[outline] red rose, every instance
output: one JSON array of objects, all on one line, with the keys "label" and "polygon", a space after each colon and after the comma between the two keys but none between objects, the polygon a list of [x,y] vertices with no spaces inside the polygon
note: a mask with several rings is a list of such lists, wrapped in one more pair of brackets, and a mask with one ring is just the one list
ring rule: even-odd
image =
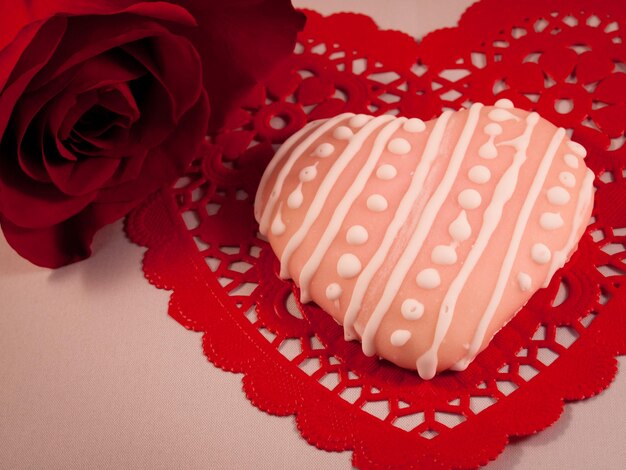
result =
[{"label": "red rose", "polygon": [[139,2],[131,0],[17,0],[0,5],[0,224],[9,244],[21,255],[39,266],[56,267],[89,257],[92,238],[97,229],[122,217],[148,194],[180,176],[203,142],[209,119],[209,100],[212,110],[211,123],[217,125],[231,101],[279,56],[289,54],[303,19],[295,13],[288,0],[179,0],[175,2]]}]

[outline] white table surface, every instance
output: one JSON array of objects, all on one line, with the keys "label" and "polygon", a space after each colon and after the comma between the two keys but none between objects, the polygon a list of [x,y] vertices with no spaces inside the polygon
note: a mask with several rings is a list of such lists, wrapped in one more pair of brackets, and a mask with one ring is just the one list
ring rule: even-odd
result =
[{"label": "white table surface", "polygon": [[[0,469],[117,469],[124,468],[157,469],[349,469],[351,453],[328,453],[309,446],[297,433],[293,418],[270,417],[250,405],[241,391],[241,376],[223,372],[208,363],[201,351],[200,335],[186,330],[166,315],[169,293],[155,289],[144,280],[140,266],[143,249],[131,244],[125,237],[119,222],[98,233],[92,259],[53,272],[32,266],[14,254],[0,235]],[[626,361],[622,357],[616,382],[601,396],[567,406],[559,422],[542,433],[510,445],[489,469],[624,468],[626,457]],[[400,29],[417,37],[436,28],[453,25],[471,0],[342,0],[297,0],[295,5],[329,13],[343,10],[365,12],[385,28]]]}]

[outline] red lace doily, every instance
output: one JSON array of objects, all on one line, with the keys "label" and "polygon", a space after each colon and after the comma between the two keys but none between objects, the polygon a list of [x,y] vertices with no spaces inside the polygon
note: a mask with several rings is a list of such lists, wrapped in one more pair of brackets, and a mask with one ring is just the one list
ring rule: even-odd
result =
[{"label": "red lace doily", "polygon": [[[243,389],[254,406],[274,415],[295,415],[299,431],[309,443],[329,451],[353,450],[353,464],[360,468],[428,468],[475,467],[497,457],[510,437],[532,434],[552,424],[561,414],[564,401],[579,400],[598,393],[608,386],[616,372],[615,356],[626,352],[626,146],[623,141],[626,122],[626,14],[622,2],[535,0],[526,2],[486,0],[471,7],[462,17],[459,27],[430,33],[420,44],[400,32],[379,30],[367,16],[342,13],[325,18],[311,11],[293,57],[264,84],[253,90],[183,178],[176,186],[158,194],[127,218],[127,232],[134,241],[148,247],[144,262],[145,276],[157,287],[172,290],[169,313],[186,328],[204,333],[203,348],[210,361],[224,370],[243,373]],[[417,374],[362,355],[360,345],[343,341],[342,328],[317,307],[299,304],[294,286],[277,278],[278,262],[267,243],[259,239],[252,206],[258,181],[276,146],[308,121],[342,112],[390,113],[432,119],[445,108],[456,109],[473,101],[493,103],[497,97],[511,98],[518,107],[535,110],[558,125],[573,130],[573,137],[588,149],[587,163],[597,174],[594,218],[569,264],[495,337],[491,344],[464,373],[445,373],[430,381],[421,381]]]}]

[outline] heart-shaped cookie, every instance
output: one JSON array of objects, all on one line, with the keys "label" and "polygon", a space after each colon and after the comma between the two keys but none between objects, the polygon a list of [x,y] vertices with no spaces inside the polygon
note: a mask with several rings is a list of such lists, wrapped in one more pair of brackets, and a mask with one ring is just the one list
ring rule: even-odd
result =
[{"label": "heart-shaped cookie", "polygon": [[537,114],[515,109],[509,100],[499,100],[493,107],[475,103],[469,110],[443,113],[438,119],[429,122],[386,115],[376,117],[346,113],[327,120],[314,121],[290,138],[279,150],[267,168],[258,189],[255,210],[261,233],[267,236],[281,263],[281,278],[292,278],[300,286],[302,302],[313,300],[344,326],[346,339],[361,339],[364,354],[381,356],[401,366],[416,369],[422,378],[429,379],[443,369],[463,370],[488,343],[493,336],[568,259],[585,228],[592,209],[594,176],[584,163],[585,149]]}]

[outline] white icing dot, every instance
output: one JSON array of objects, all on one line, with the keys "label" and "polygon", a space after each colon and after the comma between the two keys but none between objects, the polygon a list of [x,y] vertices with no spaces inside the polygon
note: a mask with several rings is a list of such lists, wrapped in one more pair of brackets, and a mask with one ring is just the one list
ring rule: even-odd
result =
[{"label": "white icing dot", "polygon": [[439,273],[436,269],[432,268],[428,268],[423,270],[417,275],[416,280],[418,286],[425,289],[433,289],[439,286],[441,282],[441,279]]},{"label": "white icing dot", "polygon": [[579,167],[579,160],[577,156],[572,154],[565,154],[564,156],[564,160],[567,166],[571,168],[576,169]]},{"label": "white icing dot", "polygon": [[350,253],[346,253],[341,255],[337,263],[337,271],[340,277],[345,279],[349,279],[355,277],[361,270],[362,266],[360,261],[354,254]]},{"label": "white icing dot", "polygon": [[493,159],[498,156],[498,152],[493,142],[493,138],[490,137],[489,141],[483,144],[479,149],[478,154],[481,158],[486,159]]},{"label": "white icing dot", "polygon": [[474,209],[480,206],[482,200],[479,192],[473,189],[466,189],[460,192],[457,199],[462,208],[470,210]]},{"label": "white icing dot", "polygon": [[576,142],[572,141],[568,141],[568,145],[570,149],[578,155],[583,158],[585,158],[587,154],[587,150],[580,144]]},{"label": "white icing dot", "polygon": [[359,128],[365,125],[368,121],[372,119],[372,117],[364,114],[357,114],[349,120],[349,125],[352,127]]},{"label": "white icing dot", "polygon": [[431,261],[436,264],[443,265],[454,265],[457,261],[457,255],[455,250],[452,246],[446,245],[437,245],[433,250],[431,254]]},{"label": "white icing dot", "polygon": [[574,187],[576,183],[576,179],[574,175],[570,172],[566,171],[559,173],[559,180],[563,186],[570,188]]},{"label": "white icing dot", "polygon": [[517,116],[510,112],[504,109],[493,109],[488,114],[489,118],[494,121],[501,122],[509,120],[520,120]]},{"label": "white icing dot", "polygon": [[451,237],[456,241],[461,242],[467,240],[471,235],[472,230],[468,220],[466,212],[462,210],[455,220],[449,225],[448,231]]},{"label": "white icing dot", "polygon": [[490,123],[485,126],[484,130],[485,134],[489,135],[490,136],[496,136],[500,135],[503,131],[502,126],[496,123]]},{"label": "white icing dot", "polygon": [[374,194],[369,196],[366,203],[368,209],[374,212],[381,212],[386,210],[388,206],[388,202],[382,195],[378,194]]},{"label": "white icing dot", "polygon": [[404,300],[401,306],[401,313],[403,317],[407,320],[417,320],[421,318],[424,312],[424,305],[420,302],[414,299],[409,298],[409,299]]},{"label": "white icing dot", "polygon": [[491,177],[491,173],[489,169],[485,166],[481,165],[476,165],[471,168],[468,173],[468,178],[473,182],[477,184],[483,184],[489,181]]},{"label": "white icing dot", "polygon": [[407,343],[411,336],[411,331],[400,329],[393,332],[390,337],[390,341],[393,346],[400,347]]},{"label": "white icing dot", "polygon": [[517,277],[518,284],[520,289],[521,290],[525,292],[531,290],[532,286],[532,278],[527,273],[521,272],[520,272]]},{"label": "white icing dot", "polygon": [[314,156],[321,158],[325,158],[329,156],[334,152],[335,148],[332,144],[328,143],[323,143],[318,146],[314,152]]},{"label": "white icing dot", "polygon": [[504,98],[503,98],[496,101],[494,106],[498,108],[507,109],[513,108],[514,106],[513,102],[511,100]]},{"label": "white icing dot", "polygon": [[387,149],[392,153],[398,155],[403,155],[408,153],[411,149],[411,145],[406,139],[402,138],[393,138],[388,144]]},{"label": "white icing dot", "polygon": [[286,230],[286,226],[283,221],[281,215],[281,208],[279,207],[278,211],[272,223],[270,228],[272,233],[273,234],[278,236],[283,234]]},{"label": "white icing dot", "polygon": [[559,228],[563,226],[564,222],[559,212],[545,212],[541,214],[539,222],[541,227],[546,230],[554,230]]},{"label": "white icing dot", "polygon": [[[450,367],[450,370],[462,372],[462,371],[466,370],[469,365],[469,364],[473,361],[469,358],[464,357],[458,361]],[[470,345],[468,344],[470,343],[464,343],[463,346],[464,349],[469,350]]]},{"label": "white icing dot", "polygon": [[548,190],[547,195],[548,200],[551,204],[560,206],[568,203],[570,199],[570,195],[566,189],[562,187],[558,186],[554,186]]},{"label": "white icing dot", "polygon": [[299,180],[302,182],[309,182],[313,180],[317,176],[317,172],[316,165],[311,165],[313,166],[308,166],[302,169],[299,174]]},{"label": "white icing dot", "polygon": [[389,164],[383,164],[377,169],[376,174],[377,177],[382,180],[390,180],[394,178],[397,174],[397,171],[395,167]]},{"label": "white icing dot", "polygon": [[423,354],[416,360],[416,368],[420,377],[425,380],[430,380],[435,376],[438,363],[437,353],[438,352],[431,348],[431,350],[428,350]]},{"label": "white icing dot", "polygon": [[332,283],[327,286],[326,293],[325,291],[326,297],[330,300],[336,300],[340,297],[342,293],[342,289],[340,285],[336,283]]},{"label": "white icing dot", "polygon": [[353,136],[353,132],[349,127],[345,126],[338,126],[333,132],[333,137],[340,140],[345,140],[349,139]]},{"label": "white icing dot", "polygon": [[289,196],[287,200],[287,206],[292,209],[298,209],[302,204],[304,199],[303,194],[301,190],[302,184],[300,183],[297,187]]},{"label": "white icing dot", "polygon": [[366,243],[368,239],[368,231],[363,226],[359,225],[354,225],[349,228],[346,234],[346,240],[349,245],[360,245]]},{"label": "white icing dot", "polygon": [[421,119],[417,118],[410,118],[404,123],[403,128],[405,131],[413,133],[421,132],[426,129],[425,128],[425,124]]},{"label": "white icing dot", "polygon": [[535,243],[531,249],[531,256],[532,260],[538,264],[545,264],[549,262],[552,256],[550,249],[544,244],[540,243]]}]

